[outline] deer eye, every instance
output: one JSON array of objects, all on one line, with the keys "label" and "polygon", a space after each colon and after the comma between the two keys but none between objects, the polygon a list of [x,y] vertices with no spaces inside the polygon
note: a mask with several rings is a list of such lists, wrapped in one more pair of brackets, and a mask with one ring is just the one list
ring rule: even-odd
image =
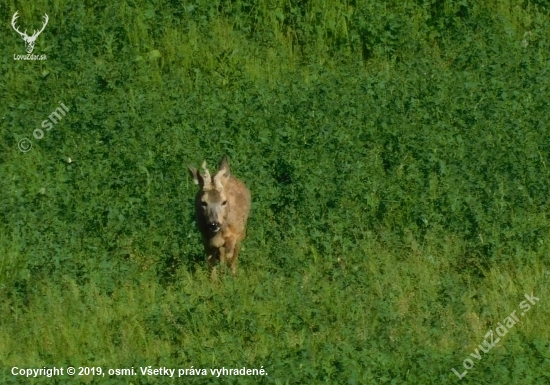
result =
[{"label": "deer eye", "polygon": [[224,202],[223,200],[222,206],[225,206],[227,204],[227,200],[225,200]]},{"label": "deer eye", "polygon": [[208,206],[207,205],[207,203],[203,201],[202,203],[201,201],[201,205],[204,207]]}]

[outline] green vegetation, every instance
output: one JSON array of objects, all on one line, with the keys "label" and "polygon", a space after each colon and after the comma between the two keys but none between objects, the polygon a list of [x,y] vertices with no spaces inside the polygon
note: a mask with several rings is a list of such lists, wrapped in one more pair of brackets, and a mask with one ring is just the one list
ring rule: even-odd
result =
[{"label": "green vegetation", "polygon": [[[1,383],[197,384],[550,384],[550,203],[550,10],[544,1],[494,0],[341,1],[337,0],[216,0],[92,2],[38,1],[17,5],[1,0],[0,57],[0,371]],[[193,222],[193,198],[197,188],[187,175],[186,164],[215,163],[227,152],[233,172],[249,186],[254,202],[236,279],[226,273],[219,284],[210,282],[198,231]],[[12,368],[69,367],[135,368],[136,376],[41,377],[33,380],[11,375]],[[142,377],[139,367],[158,368],[265,368],[268,376],[190,376],[180,379]],[[502,320],[518,308],[526,293],[541,299],[480,361],[470,355]],[[6,21],[19,9],[21,30],[37,29],[45,12],[51,20],[37,41],[33,54],[47,54],[47,61],[12,60],[14,54],[25,54],[23,41]],[[31,135],[61,102],[70,110],[40,141]],[[476,364],[460,381],[451,368],[463,373],[466,357]],[[18,142],[26,136],[33,143],[29,152],[18,151]]]}]

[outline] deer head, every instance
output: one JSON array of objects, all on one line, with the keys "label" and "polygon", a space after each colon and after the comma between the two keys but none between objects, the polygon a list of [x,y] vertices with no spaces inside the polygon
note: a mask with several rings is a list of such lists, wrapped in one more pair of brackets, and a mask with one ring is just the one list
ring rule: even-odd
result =
[{"label": "deer head", "polygon": [[29,36],[26,33],[26,29],[24,32],[20,32],[16,26],[15,22],[18,17],[18,10],[13,16],[11,24],[15,31],[21,35],[25,43],[27,53],[32,53],[34,46],[36,40],[39,35],[45,28],[47,24],[49,19],[46,13],[44,17],[45,20],[42,27],[39,31],[34,30],[33,35]]},{"label": "deer head", "polygon": [[200,195],[200,208],[197,207],[210,232],[214,234],[220,231],[224,223],[227,216],[229,206],[228,201],[228,197],[225,190],[225,186],[229,178],[230,173],[227,159],[224,155],[217,172],[212,178],[209,171],[206,167],[206,162],[203,162],[202,166],[204,173],[202,176],[195,168],[189,167],[189,170],[196,184],[200,186],[201,190]]}]

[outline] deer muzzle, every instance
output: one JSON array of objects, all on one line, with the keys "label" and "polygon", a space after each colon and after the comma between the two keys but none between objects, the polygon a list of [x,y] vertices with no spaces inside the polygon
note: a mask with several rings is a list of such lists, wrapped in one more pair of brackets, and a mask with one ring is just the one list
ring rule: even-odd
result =
[{"label": "deer muzzle", "polygon": [[207,223],[208,228],[212,233],[216,233],[220,231],[221,226],[219,222],[215,221],[212,221]]}]

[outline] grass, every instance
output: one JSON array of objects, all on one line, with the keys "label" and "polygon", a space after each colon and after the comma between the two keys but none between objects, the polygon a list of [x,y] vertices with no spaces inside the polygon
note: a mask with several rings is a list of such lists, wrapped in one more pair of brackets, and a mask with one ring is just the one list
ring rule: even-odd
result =
[{"label": "grass", "polygon": [[[20,29],[32,30],[47,12],[51,21],[37,41],[34,54],[47,54],[47,61],[14,61],[11,55],[24,53],[24,44],[7,23],[0,30],[2,75],[0,113],[0,373],[3,383],[180,383],[182,379],[142,375],[143,368],[206,369],[208,375],[187,375],[183,381],[197,383],[472,384],[541,384],[549,381],[549,231],[550,152],[548,107],[550,34],[548,11],[543,2],[420,1],[416,2],[338,1],[209,1],[99,4],[40,1],[22,6],[0,1],[0,13],[9,18],[18,9]],[[215,163],[227,152],[233,172],[251,188],[253,206],[236,279],[226,274],[219,284],[211,283],[193,217],[194,184],[187,177],[186,164]],[[530,292],[541,300],[480,360],[470,355],[511,312],[521,313],[520,304]],[[12,368],[55,367],[102,367],[102,375],[26,378],[11,375]],[[62,101],[70,110],[40,141],[31,135]],[[265,368],[266,376],[218,376],[208,370],[222,368]],[[135,376],[109,375],[108,369],[134,368]],[[460,380],[451,369],[463,373],[467,357],[476,365]],[[33,143],[29,152],[18,151],[18,142],[25,137]]]}]

